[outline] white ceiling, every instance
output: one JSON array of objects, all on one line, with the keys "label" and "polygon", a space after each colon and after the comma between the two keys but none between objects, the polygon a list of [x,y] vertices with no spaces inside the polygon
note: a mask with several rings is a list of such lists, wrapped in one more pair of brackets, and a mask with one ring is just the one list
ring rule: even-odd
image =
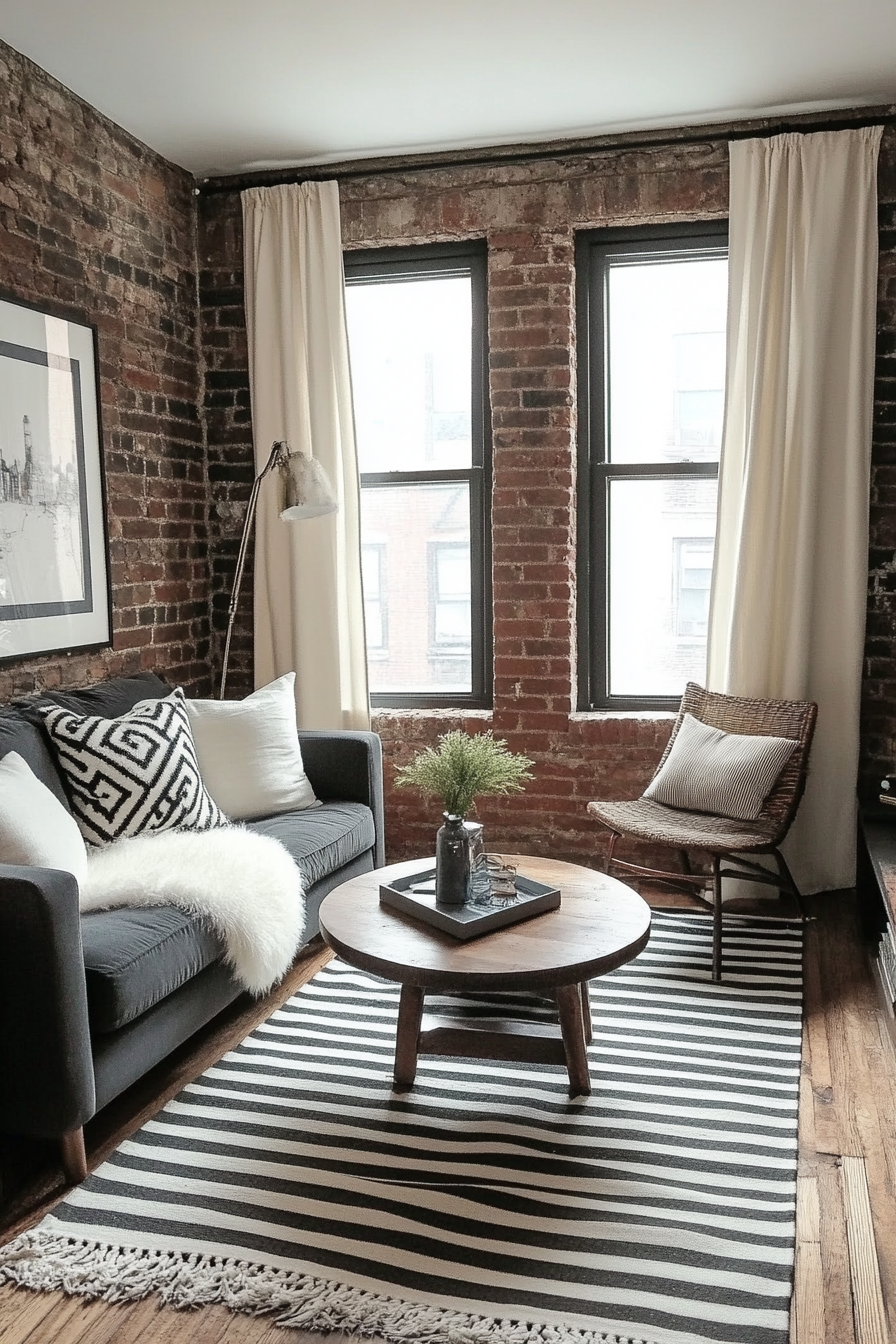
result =
[{"label": "white ceiling", "polygon": [[453,0],[80,0],[0,0],[0,37],[164,156],[200,176],[397,153],[448,149],[896,102],[896,0]]}]

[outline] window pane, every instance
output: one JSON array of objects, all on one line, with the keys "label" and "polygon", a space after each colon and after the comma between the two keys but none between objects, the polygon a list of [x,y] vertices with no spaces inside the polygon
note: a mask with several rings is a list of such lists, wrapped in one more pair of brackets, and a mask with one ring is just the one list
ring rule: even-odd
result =
[{"label": "window pane", "polygon": [[726,351],[727,259],[686,260],[676,258],[664,261],[610,263],[607,274],[607,299],[609,358],[609,428],[608,461],[619,463],[717,460],[721,441]]},{"label": "window pane", "polygon": [[471,404],[472,335],[472,289],[470,276],[346,285],[346,301],[359,465],[360,472],[372,472],[469,467],[472,461]]},{"label": "window pane", "polygon": [[[472,692],[469,510],[469,485],[462,483],[361,488],[362,553],[377,546],[382,558],[376,572],[380,612],[388,613],[388,645],[372,643],[381,628],[367,620],[370,690],[381,693]],[[370,564],[363,574],[367,585]],[[365,585],[365,604],[370,596]]]},{"label": "window pane", "polygon": [[704,681],[709,593],[716,515],[716,480],[611,480],[609,499],[609,693],[614,696],[681,696],[688,680]]}]

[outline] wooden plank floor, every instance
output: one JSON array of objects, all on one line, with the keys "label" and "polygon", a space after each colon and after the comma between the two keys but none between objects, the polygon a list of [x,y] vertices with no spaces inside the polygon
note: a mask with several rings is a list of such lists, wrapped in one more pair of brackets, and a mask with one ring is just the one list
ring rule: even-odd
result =
[{"label": "wooden plank floor", "polygon": [[[885,1344],[896,1339],[896,1057],[862,943],[854,898],[847,894],[814,898],[808,902],[812,918],[806,926],[806,985],[800,1111],[796,1271],[790,1344]],[[285,1344],[349,1344],[350,1336],[280,1330],[268,1318],[237,1315],[218,1307],[183,1314],[150,1300],[129,1306],[90,1303],[56,1294],[38,1294],[6,1285],[0,1288],[0,1344]],[[319,948],[303,961],[274,995],[254,1006],[235,1008],[196,1048],[182,1054],[128,1093],[88,1128],[88,1156],[94,1166],[189,1080],[239,1040],[316,971],[328,954]],[[43,1155],[43,1164],[0,1213],[2,1240],[35,1223],[63,1193],[59,1176]],[[648,893],[652,905],[669,905],[671,899]]]}]

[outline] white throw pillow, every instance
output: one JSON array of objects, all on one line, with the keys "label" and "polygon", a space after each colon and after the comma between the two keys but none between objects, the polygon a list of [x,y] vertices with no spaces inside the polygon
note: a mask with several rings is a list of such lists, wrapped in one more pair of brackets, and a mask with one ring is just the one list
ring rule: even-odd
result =
[{"label": "white throw pillow", "polygon": [[661,769],[645,791],[645,797],[672,807],[743,820],[754,820],[759,817],[764,802],[798,744],[796,740],[778,737],[731,734],[709,726],[685,713],[669,754]]},{"label": "white throw pillow", "polygon": [[316,806],[317,800],[304,770],[297,729],[294,693],[295,673],[291,671],[240,701],[186,700],[200,771],[205,787],[221,809],[234,820],[243,820]]},{"label": "white throw pillow", "polygon": [[75,819],[44,784],[34,774],[23,758],[17,752],[9,752],[0,762],[0,863],[39,867],[71,872],[81,885],[87,877],[87,857],[85,843]]}]

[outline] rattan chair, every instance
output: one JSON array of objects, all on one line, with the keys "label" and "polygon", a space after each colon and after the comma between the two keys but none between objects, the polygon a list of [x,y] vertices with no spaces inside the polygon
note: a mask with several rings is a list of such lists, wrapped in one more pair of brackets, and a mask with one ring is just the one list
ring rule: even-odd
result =
[{"label": "rattan chair", "polygon": [[[745,821],[675,808],[643,797],[629,802],[591,801],[586,811],[610,830],[605,867],[689,890],[713,910],[713,980],[722,979],[722,916],[721,885],[723,877],[736,877],[771,885],[795,897],[802,914],[801,896],[779,847],[796,814],[805,786],[809,755],[818,709],[813,702],[752,699],[709,692],[694,683],[688,683],[670,740],[655,772],[664,764],[686,713],[725,732],[749,735],[769,735],[797,739],[798,745],[764,802],[757,821]],[[623,836],[677,850],[683,868],[675,873],[616,859],[614,849]],[[693,872],[690,858],[692,852],[710,857],[712,872]],[[769,854],[776,861],[777,873],[743,856]],[[710,886],[712,901],[702,894]]]}]

